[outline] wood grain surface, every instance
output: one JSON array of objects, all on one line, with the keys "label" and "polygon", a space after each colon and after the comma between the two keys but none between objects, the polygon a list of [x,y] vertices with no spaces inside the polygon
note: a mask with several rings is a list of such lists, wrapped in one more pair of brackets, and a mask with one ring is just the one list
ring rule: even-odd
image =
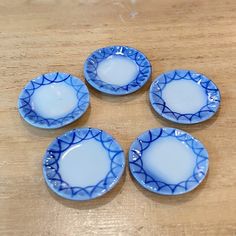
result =
[{"label": "wood grain surface", "polygon": [[[236,0],[145,0],[130,1],[84,0],[77,1],[49,0],[0,0],[0,172],[0,235],[66,235],[178,235],[236,235],[236,78]],[[210,162],[209,174],[203,183],[194,191],[182,196],[174,197],[159,196],[142,189],[132,179],[127,168],[120,184],[102,198],[87,202],[80,203],[63,200],[50,192],[44,183],[41,165],[43,154],[50,142],[57,136],[70,129],[85,126],[89,126],[104,129],[115,137],[127,152],[131,143],[137,135],[150,128],[168,126],[180,128],[192,134],[201,140],[208,149]],[[178,68],[192,69],[209,76],[221,89],[222,101],[220,111],[211,119],[201,124],[188,126],[174,124],[163,120],[154,113],[149,105],[148,92],[151,81],[139,91],[128,96],[114,97],[101,94],[89,87],[91,94],[91,106],[85,115],[77,121],[63,128],[51,131],[37,129],[26,124],[20,117],[17,110],[17,98],[24,85],[30,80],[40,74],[52,71],[68,72],[83,79],[83,62],[91,52],[100,47],[119,44],[131,46],[142,51],[151,61],[153,68],[152,80],[162,72]]]}]

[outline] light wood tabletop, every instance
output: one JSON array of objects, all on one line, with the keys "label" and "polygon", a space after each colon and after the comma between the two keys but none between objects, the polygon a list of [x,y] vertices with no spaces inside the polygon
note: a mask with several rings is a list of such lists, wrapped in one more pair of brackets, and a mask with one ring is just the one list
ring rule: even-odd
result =
[{"label": "light wood tabletop", "polygon": [[[0,235],[77,235],[221,235],[236,235],[236,87],[236,0],[177,0],[134,0],[130,1],[84,0],[73,1],[53,0],[0,0],[0,7],[0,122]],[[49,143],[57,136],[70,129],[86,126],[96,127],[105,130],[118,140],[127,154],[131,142],[141,133],[150,128],[167,126],[179,128],[189,132],[202,141],[209,153],[210,169],[207,177],[197,189],[185,195],[174,197],[155,195],[143,189],[131,178],[127,167],[121,182],[109,193],[98,199],[86,202],[71,202],[55,196],[47,187],[42,176],[42,157]],[[96,49],[110,45],[125,45],[140,49],[150,60],[153,67],[152,79],[139,91],[127,96],[115,97],[104,95],[89,87],[91,98],[90,108],[82,118],[63,128],[55,130],[42,130],[30,126],[20,118],[17,108],[17,101],[20,91],[28,81],[40,74],[55,71],[68,72],[84,80],[83,73],[83,64],[88,55]],[[221,91],[222,101],[220,109],[212,119],[197,125],[180,125],[165,121],[155,114],[149,105],[148,92],[151,81],[161,73],[176,68],[191,69],[206,75],[216,83]]]}]

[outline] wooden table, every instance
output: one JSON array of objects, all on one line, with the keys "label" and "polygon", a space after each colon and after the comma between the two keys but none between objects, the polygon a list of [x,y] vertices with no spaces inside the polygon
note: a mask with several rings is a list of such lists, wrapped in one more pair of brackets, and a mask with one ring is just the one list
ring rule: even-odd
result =
[{"label": "wooden table", "polygon": [[[122,1],[82,0],[78,1],[48,0],[0,0],[0,85],[1,89],[0,114],[0,235],[107,235],[224,235],[236,235],[236,87],[236,69],[235,65],[236,53],[236,0],[207,0],[182,0]],[[127,154],[129,146],[135,137],[149,128],[167,126],[175,127],[188,131],[202,141],[208,149],[210,157],[210,169],[206,180],[194,191],[185,195],[176,197],[157,196],[142,189],[131,179],[128,169],[120,184],[102,198],[92,201],[80,203],[67,201],[57,197],[48,190],[43,180],[41,164],[45,149],[56,136],[70,129],[85,126],[97,127],[105,130],[118,139]],[[101,94],[89,87],[91,94],[91,105],[88,112],[81,119],[63,128],[51,131],[37,129],[26,124],[20,117],[17,110],[17,98],[23,86],[34,77],[42,73],[53,71],[61,71],[73,74],[83,79],[83,62],[91,52],[100,47],[118,44],[132,46],[146,54],[153,66],[152,80],[162,72],[177,68],[192,69],[211,77],[221,90],[222,100],[220,111],[211,119],[201,124],[188,126],[170,123],[159,118],[151,109],[148,99],[148,91],[151,81],[139,91],[131,95],[122,97],[114,97]]]}]

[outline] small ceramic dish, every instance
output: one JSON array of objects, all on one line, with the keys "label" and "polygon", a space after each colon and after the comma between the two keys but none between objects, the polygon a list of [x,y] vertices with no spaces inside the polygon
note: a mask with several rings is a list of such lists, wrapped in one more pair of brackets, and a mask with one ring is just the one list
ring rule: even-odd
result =
[{"label": "small ceramic dish", "polygon": [[83,115],[87,109],[89,105],[89,92],[85,84],[79,79],[67,73],[56,72],[41,75],[34,79],[29,82],[22,91],[19,96],[18,102],[18,106],[19,112],[26,122],[36,127],[42,128],[49,129],[59,128],[68,124],[74,121]]},{"label": "small ceramic dish", "polygon": [[103,48],[97,50],[90,55],[85,62],[84,67],[84,72],[85,78],[90,85],[99,91],[109,94],[116,95],[125,95],[134,92],[142,87],[147,81],[150,77],[151,73],[151,65],[145,55],[136,49],[125,46],[111,46]]},{"label": "small ceramic dish", "polygon": [[165,195],[179,195],[190,191],[197,187],[204,179],[208,170],[208,153],[200,141],[183,131],[172,128],[155,128],[147,131],[140,135],[131,145],[129,153],[129,167],[132,174],[138,183],[143,187],[155,193]]},{"label": "small ceramic dish", "polygon": [[149,96],[151,104],[156,112],[164,118],[177,123],[188,124],[192,124],[201,122],[206,120],[210,118],[215,114],[219,107],[221,99],[219,90],[215,84],[205,76],[196,72],[188,70],[174,70],[162,74],[154,80],[150,88]]},{"label": "small ceramic dish", "polygon": [[60,196],[67,199],[80,201],[93,199],[103,195],[113,188],[119,181],[124,171],[125,165],[125,158],[124,153],[121,147],[115,139],[104,131],[92,128],[82,128],[70,131],[56,138],[50,145],[47,150],[43,159],[43,174],[48,187],[54,192]]}]

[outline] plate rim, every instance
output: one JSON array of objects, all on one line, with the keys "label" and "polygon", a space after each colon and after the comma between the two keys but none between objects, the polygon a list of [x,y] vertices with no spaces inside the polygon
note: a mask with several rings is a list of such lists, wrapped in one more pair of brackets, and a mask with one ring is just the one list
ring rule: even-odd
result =
[{"label": "plate rim", "polygon": [[[90,105],[90,94],[88,89],[85,83],[79,78],[69,73],[61,72],[49,72],[40,75],[27,82],[27,83],[22,89],[18,97],[17,105],[18,111],[23,120],[25,121],[29,124],[35,127],[43,129],[57,129],[65,126],[70,124],[78,119],[84,115],[88,109]],[[24,105],[20,104],[23,102],[27,103],[24,101],[28,97],[23,97],[27,92],[28,94],[28,90],[32,90],[32,85],[33,87],[33,92],[28,98],[29,98],[33,95],[34,91],[39,88],[45,84],[38,84],[37,81],[38,80],[40,81],[43,76],[44,79],[45,77],[48,82],[48,84],[54,83],[58,76],[59,75],[67,76],[66,77],[60,81],[56,82],[59,83],[69,80],[67,79],[71,80],[71,83],[66,83],[67,85],[71,87],[76,91],[77,95],[77,101],[79,101],[78,94],[81,93],[77,91],[75,87],[79,84],[81,87],[79,91],[82,87],[84,95],[83,93],[82,98],[85,94],[87,96],[81,100],[85,103],[85,107],[83,103],[83,108],[80,108],[79,114],[75,115],[73,114],[78,107],[78,102],[75,109],[64,116],[60,118],[52,119],[54,118],[45,118],[39,115],[35,112],[35,118],[29,119],[28,114],[27,114],[23,111]],[[45,122],[41,125],[37,120],[33,121],[36,117],[41,117],[39,118]],[[50,124],[49,126],[49,120],[54,120],[55,124]],[[38,87],[34,89],[34,83],[38,85]],[[51,78],[46,77],[49,76],[55,76],[53,79]],[[73,85],[72,81],[78,83]],[[33,111],[30,105],[30,112]],[[65,121],[64,120],[66,119],[69,118],[69,120]],[[74,118],[72,117],[70,116],[74,116]],[[60,122],[57,120],[61,120]]]},{"label": "plate rim", "polygon": [[[220,107],[221,101],[221,95],[220,91],[218,87],[213,81],[203,74],[195,72],[194,70],[182,69],[176,69],[174,70],[166,71],[155,78],[150,87],[149,92],[149,100],[152,107],[156,113],[165,119],[175,123],[182,124],[195,124],[203,122],[209,119],[216,114]],[[207,103],[198,111],[194,113],[179,113],[172,110],[165,105],[165,101],[163,100],[164,104],[159,104],[157,105],[154,98],[153,99],[154,94],[157,96],[153,91],[154,89],[155,83],[163,77],[172,73],[176,73],[179,76],[177,72],[183,73],[183,72],[187,73],[182,77],[183,79],[186,75],[191,73],[201,78],[210,83],[214,88],[216,94],[217,100],[213,102],[216,104],[215,109],[210,111],[209,110],[201,111],[204,107],[208,105],[208,103]],[[197,116],[198,115],[195,115],[202,112],[208,112],[199,119],[193,118]],[[176,81],[172,77],[171,80],[167,83],[165,85],[172,82],[172,81]],[[163,112],[166,107],[169,111],[167,113]],[[179,120],[180,117],[184,117],[187,119],[183,120]],[[175,118],[175,114],[180,115],[179,118]],[[208,90],[201,85],[201,86],[206,92]],[[164,88],[160,88],[160,92],[162,92]],[[207,98],[207,102],[209,98],[207,94],[206,93]],[[187,118],[187,116],[192,116],[192,118]],[[194,82],[197,82],[192,79],[190,79]],[[173,113],[173,116],[169,115]]]},{"label": "plate rim", "polygon": [[[86,201],[91,200],[102,197],[104,195],[112,190],[120,181],[121,180],[125,170],[126,164],[125,156],[123,148],[115,138],[105,131],[101,129],[89,127],[83,127],[81,128],[76,128],[68,131],[58,136],[54,139],[52,141],[46,150],[42,160],[42,169],[44,180],[48,188],[54,193],[58,196],[65,199],[79,202],[82,201]],[[68,135],[72,134],[79,131],[80,132],[89,132],[92,130],[98,132],[98,134],[101,133],[110,138],[115,145],[117,149],[118,154],[114,154],[115,156],[117,155],[121,155],[121,159],[120,169],[118,174],[108,186],[104,191],[104,189],[99,193],[101,194],[97,194],[94,196],[87,196],[86,198],[80,197],[80,195],[76,194],[74,194],[79,196],[77,198],[76,198],[59,191],[52,187],[52,184],[49,179],[46,172],[45,162],[48,154],[50,154],[49,152],[51,147],[54,146],[55,142],[59,139],[64,137],[68,137]],[[78,187],[82,189],[84,188],[88,188],[89,186],[85,187]],[[111,170],[110,166],[110,170],[106,177],[107,177]],[[68,184],[70,188],[75,188],[73,187],[72,187]],[[96,184],[92,187],[96,188]],[[69,144],[68,148],[72,146],[70,145]],[[101,181],[103,181],[107,178],[105,178]],[[114,150],[111,152],[115,152]],[[62,177],[61,180],[63,181]],[[87,137],[87,135],[84,136]],[[59,158],[57,161],[58,162]]]},{"label": "plate rim", "polygon": [[[158,128],[153,128],[145,131],[136,137],[135,139],[130,146],[128,154],[128,158],[129,170],[132,176],[139,185],[143,188],[153,193],[160,195],[175,196],[185,194],[192,191],[196,188],[203,182],[206,177],[208,173],[209,167],[209,155],[207,150],[200,140],[193,136],[187,132],[176,128],[168,127],[156,127]],[[185,181],[183,181],[177,184],[170,184],[163,182],[164,184],[160,189],[160,190],[155,190],[152,188],[147,184],[141,181],[138,174],[137,176],[133,171],[131,167],[133,160],[132,156],[133,154],[132,150],[134,146],[138,141],[139,143],[139,138],[145,135],[151,131],[158,131],[159,129],[160,131],[165,130],[163,131],[168,130],[168,132],[178,132],[182,135],[186,135],[186,136],[191,138],[194,142],[200,145],[206,156],[205,157],[205,161],[204,166],[206,167],[202,176],[198,181],[195,181],[195,184],[186,190],[182,191],[176,192],[176,188],[183,182],[188,182],[188,180],[193,176],[191,176]],[[163,186],[167,186],[170,189],[169,192],[164,192],[160,191],[163,187]],[[176,186],[173,191],[170,187],[167,185]],[[146,175],[144,168],[142,168],[142,171],[144,171],[141,175]],[[155,181],[156,182],[158,181],[155,177],[151,176]],[[162,136],[158,136],[158,138],[152,141],[151,142],[155,141]],[[198,164],[197,161],[197,157],[196,160],[196,164]]]},{"label": "plate rim", "polygon": [[[121,96],[123,95],[127,95],[135,92],[143,87],[148,81],[151,77],[152,71],[152,67],[151,63],[144,53],[143,53],[137,49],[129,46],[123,45],[110,45],[112,46],[108,46],[100,48],[99,48],[92,52],[87,58],[84,63],[84,77],[87,82],[95,89],[100,92],[110,95]],[[103,84],[98,85],[94,82],[94,78],[91,78],[88,72],[88,66],[89,60],[93,59],[94,54],[99,53],[99,51],[104,50],[116,50],[111,48],[115,48],[118,50],[119,48],[123,48],[135,51],[135,52],[144,57],[143,60],[144,61],[148,63],[148,65],[146,68],[150,69],[149,70],[144,80],[138,83],[132,88],[128,88],[128,87],[134,80],[133,80],[127,84],[122,86],[110,84],[103,81],[99,79],[96,80]],[[114,55],[116,54],[111,54],[106,57],[104,57],[100,60],[104,60],[109,56]],[[129,59],[133,60],[137,64],[135,60],[128,57]],[[93,71],[96,71],[97,68],[94,68]],[[112,87],[112,89],[108,88],[106,87]],[[140,72],[139,73],[135,80],[136,80]],[[126,89],[122,87],[127,87]],[[127,57],[127,55],[124,56]]]}]

